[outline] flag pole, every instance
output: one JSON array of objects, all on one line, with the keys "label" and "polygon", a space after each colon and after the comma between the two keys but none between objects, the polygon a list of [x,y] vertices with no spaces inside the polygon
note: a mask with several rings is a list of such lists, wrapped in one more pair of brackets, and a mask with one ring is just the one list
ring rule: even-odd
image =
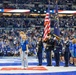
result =
[{"label": "flag pole", "polygon": [[[58,9],[58,0],[56,0],[55,3],[55,21],[57,26],[57,30],[55,26],[54,24],[54,36],[59,40],[60,39],[59,35],[60,36],[59,24],[59,20]],[[59,32],[57,34],[56,30],[57,31]]]},{"label": "flag pole", "polygon": [[[48,0],[49,5],[48,6],[49,18],[50,16],[50,0]],[[50,63],[52,66],[52,50],[50,55],[51,61],[51,63]]]},{"label": "flag pole", "polygon": [[48,3],[48,7],[46,12],[44,24],[44,32],[43,41],[46,41],[47,39],[47,35],[51,32],[50,23],[50,0]]},{"label": "flag pole", "polygon": [[59,19],[58,8],[58,0],[56,0],[56,9],[55,14],[56,12],[56,18],[57,24],[59,27]]}]

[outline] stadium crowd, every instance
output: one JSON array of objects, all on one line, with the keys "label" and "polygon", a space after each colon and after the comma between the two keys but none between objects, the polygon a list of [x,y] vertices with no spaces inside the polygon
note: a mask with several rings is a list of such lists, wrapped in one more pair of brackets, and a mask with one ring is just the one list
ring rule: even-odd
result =
[{"label": "stadium crowd", "polygon": [[[4,27],[13,28],[26,28],[30,27],[34,25],[35,26],[43,26],[44,24],[44,18],[40,18],[42,17],[38,18],[40,17],[32,18],[21,17],[17,18],[14,17],[10,18],[3,17],[1,18],[0,19],[0,27]],[[74,16],[70,16],[72,17],[65,16],[67,17],[61,17],[59,18],[59,22],[60,28],[65,28],[63,27],[67,28],[71,27],[72,29],[76,24],[76,18],[75,20],[76,17]],[[51,18],[51,27],[54,27],[55,19],[53,18]]]},{"label": "stadium crowd", "polygon": [[[43,36],[44,30],[44,17],[36,16],[38,17],[29,16],[27,17],[23,15],[21,16],[8,16],[6,17],[2,15],[2,16],[0,15],[1,16],[0,19],[0,56],[19,56],[20,54],[19,50],[21,47],[20,42],[20,38],[19,33],[20,31],[24,31],[26,33],[28,40],[29,44],[28,42],[29,46],[28,44],[29,48],[29,56],[34,56],[34,55],[36,56],[37,54],[36,49],[38,38],[39,36]],[[40,11],[39,13],[40,13],[43,14],[46,9],[47,11],[48,6],[47,3],[48,5],[48,0],[26,0],[28,1],[24,0],[9,0],[5,2],[2,0],[0,0],[0,8],[8,8],[23,9],[30,9],[31,11],[31,13],[38,13],[38,12],[35,11]],[[60,37],[63,41],[68,35],[69,39],[69,43],[70,41],[72,44],[72,39],[76,38],[76,28],[74,28],[76,25],[76,16],[66,16],[64,17],[59,17],[59,21],[60,33]],[[76,0],[64,0],[66,1],[59,0],[58,3],[58,9],[65,10],[75,10],[76,8],[74,5],[76,2]],[[54,34],[54,27],[55,21],[55,17],[51,16],[50,15],[51,21],[51,34]],[[50,9],[53,10],[55,6],[53,5],[55,5],[55,1],[54,0],[50,0]],[[71,54],[73,48],[69,47],[70,51]],[[9,2],[9,3],[6,2],[10,1]],[[46,50],[44,49],[43,49],[44,51]]]},{"label": "stadium crowd", "polygon": [[[10,30],[0,30],[0,36],[1,34],[0,39],[0,56],[11,56],[18,55],[19,57],[20,40],[19,31],[21,30],[16,30],[12,29]],[[31,31],[29,28],[25,30],[24,28],[24,30],[27,34],[27,35],[29,42],[29,52],[35,55],[36,53],[36,47],[38,35],[39,36],[43,35],[43,29],[41,28],[33,27],[35,28],[31,28]],[[61,29],[61,38],[64,38],[68,35],[70,39],[76,37],[76,32],[75,34],[76,31],[72,29]],[[51,32],[53,33],[53,29]]]},{"label": "stadium crowd", "polygon": [[[55,3],[55,0],[26,0],[28,1],[22,0],[23,1],[19,0],[0,0],[0,4],[1,3],[5,1],[7,1],[11,3],[15,3],[16,5],[16,3],[21,4],[22,2],[22,4],[26,3],[27,4],[33,4],[35,2],[39,2],[44,4],[48,4],[48,1],[50,1],[52,5],[53,4]],[[63,4],[70,3],[74,4],[76,1],[74,0],[70,1],[72,0],[64,0],[66,1],[59,0],[58,3],[59,4]]]},{"label": "stadium crowd", "polygon": [[[3,8],[7,9],[5,8],[10,9],[8,8],[13,9],[27,9],[32,10],[29,12],[34,13],[38,13],[36,12],[40,11],[40,13],[44,13],[45,9],[46,11],[48,7],[48,0],[26,0],[28,1],[22,0],[7,0],[9,1],[5,0],[7,1],[1,0],[0,1],[0,9],[5,9]],[[76,10],[76,5],[75,7],[76,1],[74,0],[70,1],[72,0],[64,0],[66,1],[59,0],[58,3],[58,9],[61,10]],[[55,8],[55,0],[50,0],[50,10],[54,10]]]}]

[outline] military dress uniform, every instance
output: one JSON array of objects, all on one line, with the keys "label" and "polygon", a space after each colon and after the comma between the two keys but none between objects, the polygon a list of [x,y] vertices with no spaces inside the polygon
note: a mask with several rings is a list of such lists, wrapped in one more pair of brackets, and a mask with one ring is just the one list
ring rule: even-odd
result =
[{"label": "military dress uniform", "polygon": [[64,47],[65,49],[64,54],[65,66],[66,67],[68,67],[69,61],[70,50],[69,49],[69,41],[64,41]]},{"label": "military dress uniform", "polygon": [[55,40],[54,45],[54,54],[56,65],[54,66],[59,66],[60,56],[59,51],[60,53],[61,47],[61,42],[59,40]]},{"label": "military dress uniform", "polygon": [[46,44],[46,48],[45,49],[46,53],[47,65],[48,66],[52,66],[52,59],[51,52],[54,48],[54,41],[51,37],[50,39],[47,39]]},{"label": "military dress uniform", "polygon": [[42,40],[40,41],[38,41],[37,44],[38,50],[37,51],[37,55],[39,64],[37,65],[41,66],[42,64],[42,56],[43,44]]}]

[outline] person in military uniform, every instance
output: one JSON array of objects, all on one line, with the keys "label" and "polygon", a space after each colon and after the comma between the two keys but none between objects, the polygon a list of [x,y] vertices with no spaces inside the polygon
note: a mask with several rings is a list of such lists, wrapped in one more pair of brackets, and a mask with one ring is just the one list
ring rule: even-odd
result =
[{"label": "person in military uniform", "polygon": [[53,50],[54,46],[54,40],[52,38],[51,34],[48,34],[47,38],[45,52],[46,50],[46,56],[47,62],[47,66],[52,66],[52,58],[51,51]]},{"label": "person in military uniform", "polygon": [[69,38],[67,36],[64,41],[64,57],[65,63],[65,67],[68,67],[69,63],[69,57],[70,53],[69,46]]},{"label": "person in military uniform", "polygon": [[60,39],[59,40],[56,36],[54,39],[54,56],[56,64],[55,66],[59,66],[60,56],[60,54],[59,53],[62,47]]},{"label": "person in military uniform", "polygon": [[42,37],[40,35],[38,38],[37,47],[37,51],[38,63],[39,63],[38,66],[41,66],[42,64],[42,54],[43,46]]}]

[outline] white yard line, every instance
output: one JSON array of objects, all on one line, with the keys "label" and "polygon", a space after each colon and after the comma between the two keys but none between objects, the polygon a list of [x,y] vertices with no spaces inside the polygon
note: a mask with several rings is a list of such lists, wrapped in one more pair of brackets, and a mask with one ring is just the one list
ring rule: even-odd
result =
[{"label": "white yard line", "polygon": [[11,71],[7,71],[3,70],[5,71],[0,71],[0,73],[49,73],[62,72],[69,72],[76,71],[75,69],[71,70],[66,71],[68,70],[63,71],[65,70],[59,71],[61,70],[57,71],[55,69],[51,71],[45,71],[33,70],[14,70],[16,71],[12,70]]},{"label": "white yard line", "polygon": [[[76,71],[76,67],[71,66],[67,67],[59,66],[60,67],[48,66],[42,66],[44,67],[48,70],[44,71],[46,70],[42,71],[38,70],[12,70],[8,71],[4,70],[1,70],[2,68],[6,68],[10,67],[15,68],[21,68],[23,66],[0,66],[0,72],[1,73],[5,74],[4,73],[8,74],[6,73],[10,74],[15,73],[13,74],[18,73],[46,73],[51,72],[49,73],[58,72],[65,72]],[[9,58],[7,57],[8,58],[4,57],[6,58],[2,57],[4,58],[0,58],[0,63],[20,63],[21,62],[20,58],[16,57],[15,56],[15,60],[12,56],[12,59],[10,56]],[[36,58],[32,59],[34,58],[29,58],[28,61],[30,63],[38,63],[37,59]],[[32,66],[28,66],[31,67],[35,67],[35,65],[30,65]],[[43,62],[46,62],[46,60],[44,61],[43,59]],[[54,63],[56,61],[51,61]],[[31,59],[31,60],[30,61],[30,59]],[[37,67],[37,66],[36,65],[36,67]]]},{"label": "white yard line", "polygon": [[[51,66],[53,67],[49,67],[43,66],[48,70],[44,71],[46,70],[42,71],[38,70],[12,70],[8,71],[4,70],[5,71],[1,70],[0,71],[0,73],[46,73],[51,72],[49,73],[60,72],[65,72],[76,71],[76,67],[63,67],[59,66],[61,67],[57,67]],[[11,66],[10,67],[15,68],[20,68],[22,66],[17,66],[13,67],[15,66]],[[0,67],[0,70],[2,68],[4,67]],[[4,68],[6,68],[5,65]],[[8,69],[9,66],[7,67]],[[28,66],[31,67],[33,66]]]}]

